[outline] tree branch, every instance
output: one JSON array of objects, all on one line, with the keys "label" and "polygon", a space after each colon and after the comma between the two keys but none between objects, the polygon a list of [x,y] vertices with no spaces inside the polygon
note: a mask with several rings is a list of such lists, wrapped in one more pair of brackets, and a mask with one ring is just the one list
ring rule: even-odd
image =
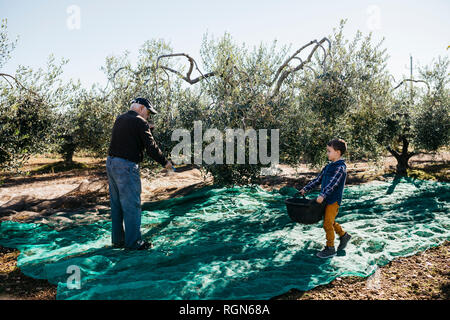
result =
[{"label": "tree branch", "polygon": [[386,148],[397,160],[399,157],[400,156],[398,152],[393,149],[389,146],[386,147]]},{"label": "tree branch", "polygon": [[[184,80],[190,84],[194,84],[206,78],[213,76],[215,76],[215,72],[210,72],[206,74],[203,74],[198,67],[198,66],[194,59],[187,54],[183,53],[176,53],[174,54],[170,54],[162,55],[157,58],[156,66],[156,70],[159,68],[161,68],[171,72],[179,76]],[[183,56],[187,58],[190,64],[189,69],[186,75],[187,76],[185,76],[178,71],[168,67],[167,66],[159,65],[159,60],[163,58],[170,57],[175,57],[177,56]],[[194,65],[196,69],[201,75],[195,79],[191,79],[191,75],[194,67]],[[155,75],[156,77],[156,73],[155,71]]]},{"label": "tree branch", "polygon": [[408,82],[424,83],[426,84],[428,89],[428,94],[430,91],[430,87],[428,83],[426,81],[422,80],[407,79],[403,79],[397,86],[392,89],[395,90],[400,87],[403,83]]},{"label": "tree branch", "polygon": [[[319,64],[324,65],[327,57],[329,56],[329,52],[331,48],[331,43],[328,38],[324,37],[320,41],[314,40],[311,41],[300,48],[285,61],[278,69],[272,81],[267,86],[272,87],[276,82],[276,85],[271,97],[275,96],[279,91],[284,80],[291,74],[306,67],[312,70],[316,74],[315,70],[309,66],[305,65],[311,61],[313,55],[319,47],[322,49],[324,53],[323,59]],[[171,54],[167,54],[159,56],[156,61],[155,78],[155,91],[157,84],[156,80],[158,68],[175,74],[185,81],[192,85],[202,80],[210,77],[217,76],[217,73],[214,71],[204,74],[200,70],[196,62],[192,57],[185,53],[175,53]],[[170,67],[164,65],[160,65],[160,60],[164,58],[168,58],[170,57],[184,57],[188,59],[189,63],[189,68],[186,75]],[[306,60],[304,61],[298,56],[305,48],[314,45]],[[300,61],[300,64],[294,68],[289,67],[290,62],[295,59]],[[240,73],[245,74],[248,80],[249,76],[246,72],[241,70],[236,66],[232,65],[231,71],[235,69]],[[199,77],[193,79],[191,78],[194,68],[200,73]],[[229,82],[229,76],[225,78],[225,74],[221,77],[232,86],[233,84]],[[326,41],[328,44],[328,52],[323,45]],[[229,57],[226,63],[229,64]]]},{"label": "tree branch", "polygon": [[7,79],[6,77],[9,77],[15,81],[18,86],[27,91],[33,94],[38,97],[38,98],[42,100],[41,96],[32,90],[28,88],[27,88],[21,83],[13,76],[5,73],[0,73],[0,77],[1,75],[11,86],[11,84]]},{"label": "tree branch", "polygon": [[[331,42],[328,38],[324,37],[319,41],[313,40],[303,46],[299,49],[284,62],[278,69],[271,83],[272,86],[276,81],[276,85],[271,97],[273,97],[278,93],[283,82],[290,74],[304,68],[305,65],[310,62],[313,55],[316,50],[320,47],[324,52],[324,58],[320,65],[324,65],[326,58],[329,54],[331,46]],[[297,56],[300,52],[313,44],[316,44],[313,48],[305,61],[298,57]],[[298,59],[302,62],[298,66],[292,69],[287,70],[283,71],[293,59]],[[325,42],[329,43],[328,44],[328,54],[326,50],[322,44]]]},{"label": "tree branch", "polygon": [[[128,66],[126,66],[118,68],[110,78],[108,78],[108,81],[104,89],[103,88],[103,92],[107,92],[106,91],[111,81],[113,81],[118,73],[122,70],[128,68]],[[106,99],[108,97],[111,92],[105,95],[104,93],[103,98]]]},{"label": "tree branch", "polygon": [[2,76],[5,80],[6,81],[7,81],[11,88],[15,88],[14,87],[11,83],[6,77],[7,76],[2,75]]}]

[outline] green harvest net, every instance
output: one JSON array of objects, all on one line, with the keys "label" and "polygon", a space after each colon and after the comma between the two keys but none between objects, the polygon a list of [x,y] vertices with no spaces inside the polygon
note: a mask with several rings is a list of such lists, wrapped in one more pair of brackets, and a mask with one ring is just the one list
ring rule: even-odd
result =
[{"label": "green harvest net", "polygon": [[[25,275],[45,279],[57,285],[57,299],[267,299],[286,292],[290,289],[308,290],[342,276],[353,275],[365,277],[370,275],[380,266],[400,256],[407,256],[434,246],[450,239],[450,184],[401,178],[402,179],[346,187],[343,202],[337,220],[353,237],[345,251],[330,259],[320,259],[314,255],[325,244],[325,236],[321,223],[306,225],[291,222],[287,214],[284,200],[296,191],[291,188],[283,188],[277,191],[267,192],[258,187],[221,188],[206,188],[184,197],[146,204],[143,208],[142,223],[143,238],[153,242],[154,248],[148,251],[130,251],[110,248],[110,220],[86,225],[77,225],[58,231],[47,225],[4,222],[0,225],[0,245],[21,249],[18,265]],[[68,267],[74,265],[80,269],[81,289],[73,289],[68,280],[73,270]]]}]

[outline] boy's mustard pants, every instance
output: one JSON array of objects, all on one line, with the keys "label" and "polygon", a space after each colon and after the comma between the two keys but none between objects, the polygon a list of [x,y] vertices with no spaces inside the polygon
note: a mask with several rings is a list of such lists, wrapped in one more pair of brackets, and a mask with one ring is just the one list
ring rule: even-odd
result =
[{"label": "boy's mustard pants", "polygon": [[334,247],[335,232],[341,237],[346,233],[339,224],[335,220],[339,210],[339,206],[337,202],[326,205],[324,218],[323,227],[326,233],[326,246]]}]

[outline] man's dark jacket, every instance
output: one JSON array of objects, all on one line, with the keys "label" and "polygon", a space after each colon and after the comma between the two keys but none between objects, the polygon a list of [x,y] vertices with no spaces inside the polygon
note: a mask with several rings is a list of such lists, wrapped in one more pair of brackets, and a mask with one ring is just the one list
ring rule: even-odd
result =
[{"label": "man's dark jacket", "polygon": [[142,162],[144,149],[148,155],[163,166],[167,163],[167,159],[166,159],[157,145],[152,135],[148,122],[135,111],[131,110],[118,116],[113,127],[112,136],[108,153],[110,156],[119,157],[137,163]]}]

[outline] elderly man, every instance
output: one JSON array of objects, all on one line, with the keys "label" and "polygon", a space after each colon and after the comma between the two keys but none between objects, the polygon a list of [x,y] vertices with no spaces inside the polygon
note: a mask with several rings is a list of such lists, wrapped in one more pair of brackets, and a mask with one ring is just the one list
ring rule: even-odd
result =
[{"label": "elderly man", "polygon": [[106,165],[109,187],[112,224],[112,243],[114,247],[142,250],[150,248],[151,244],[142,240],[140,231],[141,221],[141,185],[139,169],[139,164],[143,159],[144,150],[153,159],[169,170],[173,170],[171,162],[166,159],[157,145],[152,135],[150,126],[147,120],[150,114],[158,113],[145,98],[137,98],[132,101],[130,110],[118,116],[114,124]]}]

